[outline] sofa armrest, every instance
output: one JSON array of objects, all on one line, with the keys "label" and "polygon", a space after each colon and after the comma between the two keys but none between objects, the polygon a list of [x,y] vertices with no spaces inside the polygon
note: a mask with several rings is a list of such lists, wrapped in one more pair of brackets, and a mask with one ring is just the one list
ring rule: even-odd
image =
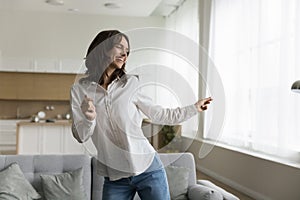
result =
[{"label": "sofa armrest", "polygon": [[209,188],[213,189],[217,191],[222,194],[222,195],[224,199],[225,200],[239,200],[239,198],[223,189],[220,187],[207,180],[197,180],[197,184],[208,187]]},{"label": "sofa armrest", "polygon": [[205,200],[223,200],[223,197],[221,193],[215,190],[208,187],[201,185],[196,185],[198,184],[194,185],[193,185],[188,188],[188,196],[189,200],[200,200],[198,199]]}]

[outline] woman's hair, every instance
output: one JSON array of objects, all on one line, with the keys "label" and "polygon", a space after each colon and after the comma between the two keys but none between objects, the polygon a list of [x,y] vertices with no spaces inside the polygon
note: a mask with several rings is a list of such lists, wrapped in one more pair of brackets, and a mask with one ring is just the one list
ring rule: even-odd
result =
[{"label": "woman's hair", "polygon": [[[88,76],[81,80],[95,81],[101,85],[104,83],[104,79],[107,75],[106,70],[109,65],[113,64],[110,57],[107,53],[117,44],[119,44],[123,37],[125,38],[128,44],[128,48],[130,51],[129,41],[128,37],[123,33],[117,30],[107,30],[99,32],[93,40],[88,48],[85,60],[85,64],[87,68],[86,75]],[[109,83],[116,78],[121,78],[125,73],[125,62],[121,68],[122,69],[116,68],[110,77]],[[129,56],[129,50],[127,54]]]}]

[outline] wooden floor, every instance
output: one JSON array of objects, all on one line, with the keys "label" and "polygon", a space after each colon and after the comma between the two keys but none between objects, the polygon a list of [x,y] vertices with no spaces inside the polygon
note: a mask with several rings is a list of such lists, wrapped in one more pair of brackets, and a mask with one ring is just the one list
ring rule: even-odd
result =
[{"label": "wooden floor", "polygon": [[210,181],[216,185],[220,187],[233,194],[239,198],[241,199],[239,200],[256,200],[252,198],[232,188],[227,185],[224,184],[214,179],[199,171],[197,171],[197,179],[209,180]]}]

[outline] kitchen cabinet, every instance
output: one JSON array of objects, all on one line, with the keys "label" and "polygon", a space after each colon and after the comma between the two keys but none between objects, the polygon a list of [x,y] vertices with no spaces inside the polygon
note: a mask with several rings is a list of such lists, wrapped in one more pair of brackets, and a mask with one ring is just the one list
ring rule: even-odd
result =
[{"label": "kitchen cabinet", "polygon": [[0,72],[0,99],[5,100],[69,100],[70,92],[70,86],[75,82],[76,75],[72,74],[66,74],[44,73],[28,73],[6,72]]},{"label": "kitchen cabinet", "polygon": [[84,67],[81,67],[83,63],[83,60],[77,59],[47,59],[39,58],[35,59],[23,58],[12,58],[2,57],[2,60],[0,54],[0,71],[9,72],[28,72],[49,73],[70,73],[75,74],[80,73],[84,73],[85,69]]},{"label": "kitchen cabinet", "polygon": [[16,150],[16,125],[18,121],[19,120],[0,120],[0,152],[15,152]]},{"label": "kitchen cabinet", "polygon": [[71,130],[71,123],[67,122],[43,123],[33,123],[28,122],[24,123],[18,123],[17,128],[17,154],[96,154],[96,151],[91,140],[90,140],[83,145],[79,143],[73,138]]}]

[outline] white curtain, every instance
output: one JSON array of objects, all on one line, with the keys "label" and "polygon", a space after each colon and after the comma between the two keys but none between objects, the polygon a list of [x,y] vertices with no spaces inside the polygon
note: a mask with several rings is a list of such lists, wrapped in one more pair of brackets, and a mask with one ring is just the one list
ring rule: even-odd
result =
[{"label": "white curtain", "polygon": [[[134,74],[139,74],[143,92],[153,99],[153,102],[164,107],[173,108],[186,106],[195,103],[198,98],[198,83],[199,79],[198,66],[198,48],[197,43],[199,35],[198,10],[198,0],[184,0],[172,14],[165,18],[165,29],[153,28],[138,31],[128,32],[129,36],[136,39],[131,43],[133,51],[131,52],[130,57],[127,63],[127,72]],[[181,134],[192,138],[196,137],[198,126],[198,118],[194,117],[181,124]],[[136,37],[142,33],[143,37]]]},{"label": "white curtain", "polygon": [[[199,76],[198,63],[194,63],[190,60],[185,55],[175,54],[170,53],[168,56],[164,56],[163,60],[167,61],[170,68],[182,78],[179,79],[171,74],[165,74],[164,78],[169,80],[171,86],[181,89],[180,90],[180,94],[169,94],[169,96],[165,95],[168,94],[161,88],[156,87],[156,93],[158,94],[155,99],[159,104],[164,105],[171,107],[183,106],[195,103],[198,98],[198,82]],[[166,28],[177,33],[178,35],[182,35],[184,37],[176,37],[171,41],[175,44],[179,46],[187,40],[195,44],[196,49],[199,38],[199,28],[198,5],[198,0],[185,0],[170,16],[166,17]],[[195,117],[183,123],[182,124],[182,135],[188,137],[195,138],[197,133],[198,125],[198,119],[199,118]],[[198,61],[198,56],[195,51],[193,47],[189,48],[191,49],[186,49],[186,52],[190,51],[190,55],[196,60]],[[175,101],[174,96],[184,97],[182,98],[177,98],[177,101]],[[161,73],[158,69],[156,76]],[[192,66],[191,62],[196,65]],[[184,56],[185,58],[180,57]]]},{"label": "white curtain", "polygon": [[293,82],[300,79],[300,0],[213,0],[212,8],[210,38],[210,48],[209,53],[219,72],[224,85],[226,97],[226,118],[222,135],[221,142],[283,157],[297,159],[300,151],[300,94],[291,92],[290,88]]}]

